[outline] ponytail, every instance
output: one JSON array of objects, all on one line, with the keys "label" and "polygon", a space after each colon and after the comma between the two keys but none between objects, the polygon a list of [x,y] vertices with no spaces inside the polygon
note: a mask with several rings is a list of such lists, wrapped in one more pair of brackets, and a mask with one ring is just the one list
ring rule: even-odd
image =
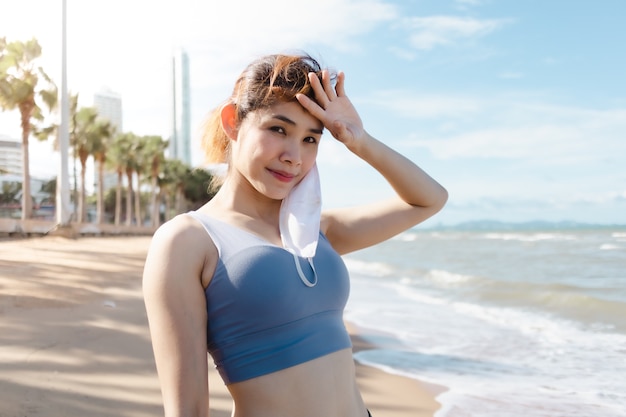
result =
[{"label": "ponytail", "polygon": [[211,164],[229,163],[230,145],[230,140],[224,131],[221,124],[221,106],[217,107],[218,108],[213,109],[206,119],[202,127],[201,145],[204,150],[205,158],[205,162]]}]

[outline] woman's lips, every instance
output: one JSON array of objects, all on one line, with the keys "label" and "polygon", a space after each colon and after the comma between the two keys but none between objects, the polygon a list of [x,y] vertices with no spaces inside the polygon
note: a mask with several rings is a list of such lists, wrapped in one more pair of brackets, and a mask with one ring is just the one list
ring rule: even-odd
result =
[{"label": "woman's lips", "polygon": [[287,172],[268,169],[271,174],[277,179],[282,182],[289,182],[293,181],[296,176],[297,175],[293,174]]}]

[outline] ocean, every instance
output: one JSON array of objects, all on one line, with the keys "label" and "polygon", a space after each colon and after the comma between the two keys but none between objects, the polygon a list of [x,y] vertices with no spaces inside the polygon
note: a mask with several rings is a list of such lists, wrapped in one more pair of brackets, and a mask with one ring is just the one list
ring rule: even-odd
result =
[{"label": "ocean", "polygon": [[436,398],[443,405],[435,417],[626,417],[626,228],[560,230],[453,231],[412,230],[379,245],[343,257],[352,275],[351,295],[346,310],[346,320],[357,326],[378,348],[355,353],[356,361],[448,388]]}]

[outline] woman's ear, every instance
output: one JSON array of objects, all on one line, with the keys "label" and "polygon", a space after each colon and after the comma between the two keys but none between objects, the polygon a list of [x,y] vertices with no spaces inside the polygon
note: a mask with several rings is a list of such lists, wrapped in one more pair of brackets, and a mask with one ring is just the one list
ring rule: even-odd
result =
[{"label": "woman's ear", "polygon": [[232,103],[226,103],[222,108],[220,113],[221,119],[221,124],[224,131],[229,138],[236,141],[238,132],[236,112],[236,106]]}]

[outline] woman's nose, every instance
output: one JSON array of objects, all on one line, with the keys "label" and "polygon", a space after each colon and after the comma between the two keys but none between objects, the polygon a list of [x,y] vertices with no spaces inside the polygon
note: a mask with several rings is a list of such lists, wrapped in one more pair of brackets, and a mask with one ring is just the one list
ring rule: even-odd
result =
[{"label": "woman's nose", "polygon": [[302,162],[301,159],[301,153],[300,144],[295,141],[285,141],[287,142],[283,151],[281,155],[281,161],[294,165],[298,165]]}]

